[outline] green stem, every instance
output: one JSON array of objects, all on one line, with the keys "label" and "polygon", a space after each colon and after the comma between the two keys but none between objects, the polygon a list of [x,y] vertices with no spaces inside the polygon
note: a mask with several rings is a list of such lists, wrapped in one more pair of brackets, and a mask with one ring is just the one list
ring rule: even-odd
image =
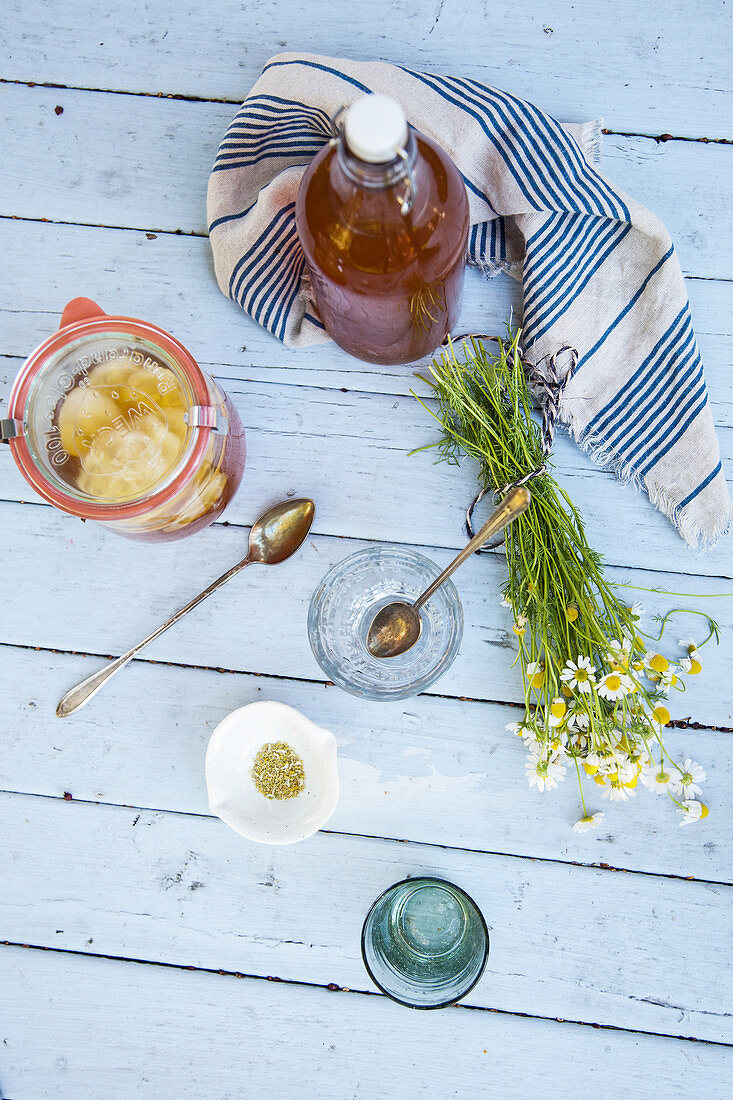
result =
[{"label": "green stem", "polygon": [[[580,763],[591,750],[619,764],[649,749],[649,737],[659,743],[662,766],[666,755],[663,739],[650,717],[661,696],[657,688],[648,686],[633,668],[647,651],[638,625],[619,590],[662,591],[633,585],[611,585],[605,578],[602,558],[588,543],[582,518],[565,491],[554,479],[552,456],[543,453],[541,429],[535,419],[519,351],[520,332],[516,329],[489,351],[478,338],[458,346],[451,344],[434,360],[422,380],[430,387],[430,399],[413,395],[441,429],[441,438],[425,447],[434,449],[438,460],[456,463],[465,455],[479,464],[479,483],[496,490],[541,467],[546,470],[528,483],[533,500],[527,512],[506,530],[505,545],[508,578],[502,589],[511,598],[514,620],[526,616],[526,632],[517,639],[525,705],[525,719],[545,747],[553,734],[564,739],[564,749],[575,760],[584,811]],[[586,748],[577,749],[567,728],[549,729],[547,714],[552,698],[563,689],[559,676],[568,661],[586,655],[597,669],[598,682],[613,668],[612,641],[622,643],[628,638],[628,671],[636,690],[620,704],[605,700],[595,690],[586,696],[574,693],[588,717]],[[530,661],[545,662],[545,677],[541,688],[534,688],[525,671]],[[709,632],[705,642],[719,638],[717,623],[702,611],[693,611],[707,620]],[[659,642],[674,611],[669,611],[660,622]],[[577,607],[578,617],[571,622],[566,612],[569,605]]]}]

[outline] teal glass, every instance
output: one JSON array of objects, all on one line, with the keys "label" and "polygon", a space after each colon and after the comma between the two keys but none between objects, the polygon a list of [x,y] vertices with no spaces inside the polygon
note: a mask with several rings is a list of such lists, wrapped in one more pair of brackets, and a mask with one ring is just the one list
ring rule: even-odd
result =
[{"label": "teal glass", "polygon": [[431,1009],[447,1007],[465,997],[482,976],[489,954],[489,935],[483,916],[475,903],[464,891],[450,883],[436,878],[416,878],[402,881],[392,886],[375,901],[366,918],[362,932],[362,954],[368,974],[383,993],[401,1004],[415,1009]]}]

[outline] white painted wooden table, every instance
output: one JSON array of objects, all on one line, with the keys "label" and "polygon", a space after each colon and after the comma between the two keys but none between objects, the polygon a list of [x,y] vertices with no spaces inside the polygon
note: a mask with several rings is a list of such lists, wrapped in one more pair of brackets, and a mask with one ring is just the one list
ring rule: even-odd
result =
[{"label": "white painted wooden table", "polygon": [[[728,887],[733,820],[730,701],[733,606],[732,589],[733,541],[704,556],[691,553],[649,503],[592,466],[566,438],[556,446],[560,477],[584,512],[591,537],[617,580],[677,593],[720,619],[723,643],[690,693],[676,700],[671,746],[706,766],[708,821],[681,831],[671,805],[644,792],[628,806],[608,805],[601,835],[572,833],[577,807],[573,785],[546,797],[526,786],[521,746],[503,730],[519,697],[508,614],[498,605],[501,557],[475,558],[457,578],[468,620],[461,655],[434,691],[403,704],[361,704],[325,683],[306,642],[305,617],[310,593],[329,565],[371,541],[413,543],[444,564],[462,541],[461,519],[475,476],[405,452],[431,438],[432,428],[410,393],[411,371],[358,364],[331,347],[293,354],[261,331],[218,293],[212,274],[203,207],[207,175],[222,131],[268,57],[284,48],[380,58],[477,77],[532,99],[564,121],[605,117],[605,172],[664,217],[678,245],[729,475],[733,450],[733,190],[730,115],[730,9],[720,0],[477,3],[473,0],[353,0],[341,14],[325,3],[208,0],[185,13],[177,0],[124,0],[108,9],[69,0],[5,0],[0,211],[3,258],[0,394],[3,400],[26,353],[54,329],[67,299],[86,294],[110,311],[150,319],[173,331],[228,388],[247,427],[250,460],[241,490],[221,523],[184,542],[152,549],[75,522],[37,501],[0,449],[3,603],[0,624],[3,734],[0,755],[0,1090],[6,1100],[313,1098],[705,1096],[730,1096],[731,986],[725,963],[731,947]],[[338,734],[342,797],[327,830],[294,848],[270,849],[243,842],[208,813],[202,764],[208,735],[227,711],[261,697],[289,702]],[[492,951],[486,975],[461,1008],[414,1014],[377,995],[360,964],[359,927],[371,900],[392,881],[423,871],[447,876],[476,897],[491,927]],[[65,689],[134,641],[241,554],[250,521],[265,505],[292,492],[313,495],[318,506],[315,536],[281,574],[247,573],[165,636],[73,720],[54,719],[55,702]],[[518,301],[516,287],[471,275],[462,324],[491,330]],[[644,598],[650,614],[682,599],[656,594]],[[252,610],[263,612],[271,629],[253,630]]]}]

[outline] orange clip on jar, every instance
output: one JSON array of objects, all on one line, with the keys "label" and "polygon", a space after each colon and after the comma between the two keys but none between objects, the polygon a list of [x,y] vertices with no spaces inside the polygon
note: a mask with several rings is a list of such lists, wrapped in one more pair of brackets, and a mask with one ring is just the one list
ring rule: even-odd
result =
[{"label": "orange clip on jar", "polygon": [[9,399],[9,418],[0,422],[0,438],[9,443],[17,466],[28,483],[47,501],[73,516],[97,521],[124,536],[152,541],[177,539],[210,525],[222,512],[240,484],[245,460],[244,430],[228,397],[198,365],[182,344],[159,327],[136,319],[107,315],[90,299],[76,298],[63,311],[60,328],[29,356],[15,382]]}]

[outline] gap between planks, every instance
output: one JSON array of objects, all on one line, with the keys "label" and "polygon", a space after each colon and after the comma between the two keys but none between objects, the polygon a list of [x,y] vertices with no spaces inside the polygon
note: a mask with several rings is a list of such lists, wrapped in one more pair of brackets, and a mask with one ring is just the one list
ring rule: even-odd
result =
[{"label": "gap between planks", "polygon": [[[186,230],[179,228],[174,230],[147,226],[137,226],[114,224],[103,222],[86,222],[66,219],[0,214],[0,221],[17,221],[30,223],[89,228],[97,228],[127,232],[145,233],[149,239],[155,239],[159,236],[186,236],[201,239],[208,239],[210,234],[196,230]],[[684,279],[691,281],[704,281],[724,283],[733,282],[733,279],[725,276],[702,276],[683,273]],[[617,136],[643,137],[646,135],[626,134]],[[699,141],[703,139],[680,139],[678,140]],[[733,144],[733,141],[725,143]]]},{"label": "gap between planks", "polygon": [[[684,576],[695,580],[732,581],[731,575],[726,574],[717,574],[689,573],[676,569],[664,569],[657,565],[651,570],[646,566],[613,561],[604,556],[604,566],[636,572],[653,572],[661,575]],[[413,542],[401,542],[395,539],[338,534],[313,529],[311,533],[313,536],[344,541],[390,546],[415,546]],[[0,505],[47,508],[54,507],[45,501],[22,500],[0,497]],[[232,528],[249,532],[251,525],[229,520],[218,520],[211,524],[211,528]],[[421,550],[447,552],[456,552],[457,547],[433,543],[429,544],[421,544]],[[686,598],[718,599],[733,595],[732,593],[699,593],[689,594]],[[677,595],[661,588],[650,590],[665,595]],[[500,550],[491,550],[493,558],[502,557]],[[217,380],[230,381],[240,381],[217,375]],[[80,654],[86,656],[107,656],[89,652]],[[231,670],[217,667],[214,671],[226,672]],[[630,587],[634,590],[634,586],[619,583],[618,587]],[[295,383],[280,383],[281,386],[296,385]],[[353,390],[349,392],[361,395],[362,391]],[[192,667],[210,668],[212,666],[185,666]],[[726,727],[706,727],[704,728],[726,729]],[[327,388],[318,386],[327,392],[332,392]],[[51,650],[57,652],[77,652],[71,651]],[[442,693],[425,692],[430,695]],[[109,655],[111,660],[118,655]],[[472,701],[470,697],[460,697]],[[175,662],[158,662],[162,663],[177,663]],[[480,699],[479,701],[492,701]]]},{"label": "gap between planks", "polygon": [[[516,853],[446,844],[437,842],[328,829],[318,830],[328,836],[349,838],[359,841],[377,841],[392,845],[405,844],[416,847],[453,852],[464,852],[479,856],[487,856],[573,867],[595,871],[599,870],[622,874],[637,875],[655,879],[665,879],[728,888],[733,887],[733,882],[724,880],[701,878],[661,872],[616,867],[606,862],[585,862],[546,856],[533,856]],[[67,791],[62,795],[47,794],[31,791],[0,789],[0,795],[15,796],[57,802],[65,801],[81,805],[100,806],[128,810],[143,812],[206,820],[213,820],[216,815],[187,810],[172,809],[164,807],[148,806],[74,797],[72,793]]]},{"label": "gap between planks", "polygon": [[[334,688],[334,683],[329,680],[319,680],[306,677],[244,669],[234,669],[221,666],[195,665],[187,662],[163,660],[137,656],[130,663],[139,662],[156,666],[163,666],[207,672],[214,672],[222,675],[249,676],[280,681],[309,684],[315,687],[321,686],[325,689]],[[17,643],[0,641],[0,649],[12,649],[36,652],[46,652],[66,656],[92,658],[111,661],[117,659],[118,654],[106,654],[90,651],[78,651],[25,643]],[[435,691],[427,691],[418,694],[445,700],[480,705],[503,706],[524,709],[525,705],[522,701],[504,700],[451,694]],[[701,723],[689,717],[673,719],[668,724],[670,728],[701,730],[724,733],[733,733],[733,727]]]},{"label": "gap between planks", "polygon": [[[225,373],[227,369],[234,368],[236,364],[215,362],[199,357],[198,363],[209,371],[216,380],[236,386],[265,386],[276,385],[280,389],[306,390],[329,396],[335,393],[342,393],[369,400],[382,397],[407,401],[418,399],[426,405],[437,405],[439,401],[428,394],[417,397],[413,392],[407,393],[395,390],[371,390],[361,389],[357,386],[329,385],[308,380],[302,382],[293,380],[272,382],[261,378],[229,374]],[[0,221],[11,220],[52,224],[61,224],[74,227],[108,229],[114,231],[126,231],[124,227],[99,225],[75,222],[51,222],[47,219],[33,219],[10,217],[0,214]],[[27,360],[21,355],[0,352],[0,361],[6,361],[9,371],[5,385],[11,388],[13,379]],[[720,282],[733,282],[733,279],[727,279],[699,276],[685,276],[685,280]],[[48,315],[49,311],[41,310],[7,310],[0,307],[0,313],[15,313]],[[46,501],[21,501],[2,497],[0,503],[29,503],[47,506]],[[251,363],[242,366],[242,371],[246,371],[247,366],[261,369],[271,365]],[[249,525],[217,520],[215,524],[245,527]],[[193,232],[160,231],[173,235],[196,236]],[[405,448],[385,444],[384,449],[404,453]],[[730,425],[716,425],[716,432],[723,433],[730,430]],[[281,431],[270,429],[269,434],[283,434]],[[275,369],[290,369],[297,373],[298,367],[286,368],[279,367]],[[611,472],[609,468],[597,467],[602,472]],[[623,564],[624,568],[646,568]],[[422,376],[415,372],[416,385]],[[310,433],[310,437],[320,437],[320,433]],[[655,569],[655,571],[680,572],[677,570],[665,570]],[[533,406],[533,411],[539,416],[540,410]],[[384,375],[388,382],[394,376]],[[453,549],[432,544],[436,548]],[[438,345],[435,352],[442,350],[442,345]],[[268,429],[248,429],[263,432]],[[730,579],[725,575],[720,575],[721,579]],[[420,362],[416,360],[415,367],[420,366]],[[133,233],[145,230],[133,229]],[[572,441],[572,437],[568,433],[566,437]],[[349,538],[354,536],[330,536]],[[415,450],[426,450],[425,446]],[[279,350],[286,346],[281,344]]]},{"label": "gap between planks", "polygon": [[[130,95],[147,98],[167,99],[181,101],[227,104],[234,106],[241,106],[243,98],[220,98],[190,94],[135,91],[123,89],[110,89],[87,86],[62,84],[50,82],[28,81],[4,78],[0,78],[0,84],[5,84],[33,88],[37,87],[65,91],[79,91],[113,95]],[[680,136],[664,133],[660,135],[634,131],[617,131],[605,128],[601,132],[609,136],[637,137],[652,140],[658,144],[673,141],[679,141],[708,144],[733,144],[733,139],[721,137],[698,137]]]},{"label": "gap between planks", "polygon": [[[101,959],[130,965],[149,966],[179,971],[200,972],[232,979],[276,983],[288,986],[301,986],[335,992],[386,999],[385,995],[375,991],[341,986],[336,983],[320,983],[268,975],[263,975],[192,965],[186,965],[126,956],[122,956],[4,940],[0,942],[0,947],[49,952],[58,955],[73,956],[88,959]],[[673,1035],[567,1018],[553,1017],[489,1007],[458,1004],[449,1006],[466,1011],[486,1012],[501,1016],[543,1020],[552,1023],[637,1035],[643,1035],[666,1040],[696,1043],[729,1049],[733,1044],[703,1039],[687,1035]]]}]

